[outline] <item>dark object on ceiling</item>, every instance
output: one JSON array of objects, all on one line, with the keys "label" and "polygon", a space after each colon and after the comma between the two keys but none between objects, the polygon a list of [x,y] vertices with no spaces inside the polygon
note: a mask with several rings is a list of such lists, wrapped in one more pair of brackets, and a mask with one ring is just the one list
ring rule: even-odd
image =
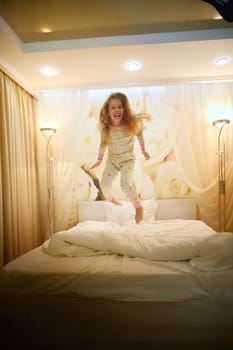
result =
[{"label": "dark object on ceiling", "polygon": [[209,3],[215,7],[216,9],[220,14],[226,21],[233,22],[233,0],[201,0],[208,3]]}]

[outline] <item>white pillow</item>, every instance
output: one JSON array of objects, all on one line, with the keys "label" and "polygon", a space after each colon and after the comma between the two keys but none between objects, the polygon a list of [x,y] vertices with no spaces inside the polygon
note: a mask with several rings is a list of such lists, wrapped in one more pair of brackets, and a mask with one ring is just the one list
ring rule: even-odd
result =
[{"label": "white pillow", "polygon": [[143,207],[143,222],[154,222],[155,220],[155,215],[157,210],[158,204],[155,200],[156,199],[152,198],[147,200],[142,200],[141,203]]},{"label": "white pillow", "polygon": [[120,225],[124,225],[135,222],[135,210],[133,206],[130,202],[125,201],[121,201],[122,205],[116,205],[110,202],[106,202],[105,207],[105,211],[107,220],[110,221],[114,222]]},{"label": "white pillow", "polygon": [[[135,209],[131,202],[127,201],[121,201],[122,205],[116,205],[110,202],[106,202],[105,207],[105,211],[107,220],[110,221],[114,222],[120,225],[124,225],[128,224],[135,223]],[[152,199],[140,201],[143,207],[143,218],[142,222],[154,222],[155,220],[155,215],[157,207],[157,204],[153,198]]]}]

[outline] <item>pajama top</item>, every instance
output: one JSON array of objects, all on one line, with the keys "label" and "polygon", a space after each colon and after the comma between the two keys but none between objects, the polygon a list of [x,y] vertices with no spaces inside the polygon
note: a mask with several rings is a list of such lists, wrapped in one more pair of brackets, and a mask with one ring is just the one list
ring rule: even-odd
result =
[{"label": "pajama top", "polygon": [[[130,134],[124,126],[117,126],[119,127],[110,126],[109,135],[107,144],[103,142],[103,138],[101,134],[101,143],[100,143],[98,159],[102,159],[107,146],[108,146],[108,158],[116,161],[120,163],[126,161],[135,159],[134,150],[134,135]],[[142,151],[144,150],[144,139],[142,133],[135,137],[137,137],[139,143]]]}]

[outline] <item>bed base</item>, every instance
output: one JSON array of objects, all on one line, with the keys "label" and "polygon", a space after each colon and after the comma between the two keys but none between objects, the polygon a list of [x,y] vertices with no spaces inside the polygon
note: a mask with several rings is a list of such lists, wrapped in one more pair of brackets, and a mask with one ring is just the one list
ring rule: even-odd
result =
[{"label": "bed base", "polygon": [[6,298],[1,300],[1,341],[8,345],[4,349],[41,349],[54,349],[59,350],[64,349],[75,350],[79,349],[128,350],[156,349],[167,350],[175,349],[184,350],[190,349],[217,350],[232,350],[233,346],[232,318],[233,312],[233,303],[228,301],[217,301],[213,299],[206,299],[178,302],[148,302],[144,303],[136,302],[125,302],[86,298],[49,297],[39,296],[17,296],[11,300]]}]

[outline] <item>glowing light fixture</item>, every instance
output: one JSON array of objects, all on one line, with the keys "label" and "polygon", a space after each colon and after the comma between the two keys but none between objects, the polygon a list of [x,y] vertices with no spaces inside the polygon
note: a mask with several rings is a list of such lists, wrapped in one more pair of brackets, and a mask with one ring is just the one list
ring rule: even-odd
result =
[{"label": "glowing light fixture", "polygon": [[230,57],[219,57],[215,60],[215,64],[220,65],[224,65],[229,63],[230,61]]},{"label": "glowing light fixture", "polygon": [[54,76],[58,75],[58,71],[55,67],[49,66],[45,66],[41,68],[40,71],[43,74],[47,76]]},{"label": "glowing light fixture", "polygon": [[129,71],[136,71],[140,70],[142,65],[141,64],[140,62],[136,61],[130,61],[125,64],[125,68]]},{"label": "glowing light fixture", "polygon": [[47,137],[45,138],[48,139],[46,138],[51,137],[55,132],[56,134],[57,128],[53,127],[43,127],[41,128],[40,129],[41,133],[42,131],[43,136]]},{"label": "glowing light fixture", "polygon": [[53,32],[51,31],[53,30],[48,27],[43,27],[42,29],[41,27],[41,32],[44,33],[48,33]]}]

